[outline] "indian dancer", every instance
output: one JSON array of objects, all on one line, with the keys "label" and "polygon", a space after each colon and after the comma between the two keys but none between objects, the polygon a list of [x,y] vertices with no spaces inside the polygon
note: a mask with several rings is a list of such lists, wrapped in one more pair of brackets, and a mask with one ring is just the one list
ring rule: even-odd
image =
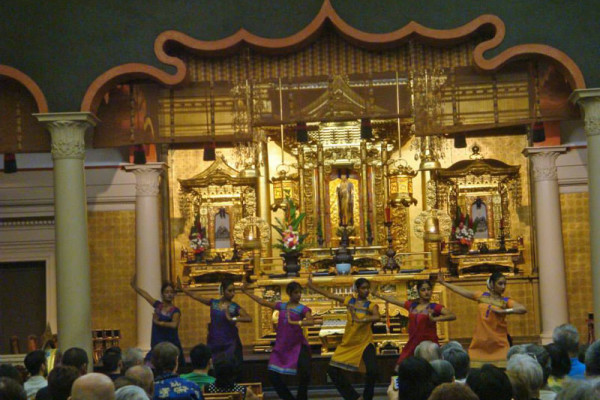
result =
[{"label": "indian dancer", "polygon": [[409,312],[409,317],[408,330],[409,338],[401,353],[397,362],[398,366],[405,359],[414,355],[414,351],[418,344],[424,341],[430,341],[439,344],[439,339],[437,335],[437,322],[450,321],[455,320],[457,316],[440,304],[431,302],[432,290],[432,284],[427,280],[423,280],[418,282],[416,286],[419,297],[417,300],[408,300],[403,302],[395,298],[378,293],[374,291],[373,296],[380,298],[388,302],[404,308]]},{"label": "indian dancer", "polygon": [[438,281],[447,288],[468,299],[478,302],[478,315],[475,329],[469,349],[469,354],[471,361],[504,364],[509,348],[506,314],[524,314],[528,311],[524,306],[508,297],[503,296],[507,282],[506,278],[501,272],[493,272],[487,281],[487,291],[480,291],[472,292],[460,286],[446,282],[441,273],[438,277]]},{"label": "indian dancer", "polygon": [[[261,298],[248,291],[244,284],[242,291],[252,299],[261,305],[279,311],[279,314],[275,344],[268,365],[268,376],[280,398],[286,400],[306,400],[308,387],[310,380],[310,350],[308,342],[301,327],[314,325],[310,308],[300,303],[302,292],[302,286],[296,282],[290,282],[285,289],[289,297],[289,302],[271,302]],[[281,375],[296,375],[300,380],[296,397],[294,397],[283,380]]]},{"label": "indian dancer", "polygon": [[[315,286],[309,276],[307,286],[314,291],[340,303],[347,307],[347,322],[341,343],[336,349],[333,355],[328,369],[328,373],[342,397],[346,400],[373,400],[374,388],[377,377],[377,368],[375,348],[372,343],[373,336],[371,327],[373,323],[380,321],[380,313],[377,305],[369,301],[370,284],[368,280],[364,278],[357,279],[354,284],[356,295],[345,297],[339,296]],[[352,386],[342,370],[366,373],[363,396],[360,396]]]}]

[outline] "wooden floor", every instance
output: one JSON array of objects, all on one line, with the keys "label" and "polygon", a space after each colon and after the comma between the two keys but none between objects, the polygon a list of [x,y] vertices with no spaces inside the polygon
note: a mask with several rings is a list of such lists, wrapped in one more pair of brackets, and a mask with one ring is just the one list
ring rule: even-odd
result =
[{"label": "wooden floor", "polygon": [[[341,399],[341,395],[332,387],[330,388],[314,388],[309,390],[308,397],[310,400],[314,399],[325,400],[337,400]],[[387,386],[380,385],[376,387],[375,391],[375,395],[373,400],[387,400]],[[264,400],[275,400],[280,399],[274,391],[265,390],[264,395]],[[356,388],[359,394],[362,394],[362,387],[357,386]],[[295,395],[295,387],[291,390],[293,395]]]}]

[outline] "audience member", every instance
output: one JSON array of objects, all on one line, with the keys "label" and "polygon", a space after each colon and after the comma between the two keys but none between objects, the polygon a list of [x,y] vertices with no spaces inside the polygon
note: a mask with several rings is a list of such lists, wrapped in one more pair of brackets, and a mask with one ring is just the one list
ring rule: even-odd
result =
[{"label": "audience member", "polygon": [[27,396],[25,391],[23,387],[17,381],[13,379],[8,377],[2,376],[0,379],[0,400],[26,400]]},{"label": "audience member", "polygon": [[581,363],[585,363],[585,356],[586,352],[590,345],[590,344],[585,343],[587,344],[581,344],[579,345],[578,354],[578,359]]},{"label": "audience member", "polygon": [[131,378],[126,376],[121,376],[114,380],[113,382],[115,389],[116,390],[117,390],[123,387],[132,385],[136,386],[141,387],[141,382],[140,382],[136,379]]},{"label": "audience member", "polygon": [[19,385],[23,386],[23,381],[21,373],[19,371],[14,365],[6,363],[2,363],[4,364],[0,364],[0,377],[5,377],[10,378],[16,381]]},{"label": "audience member", "polygon": [[47,393],[41,389],[36,396],[36,400],[46,399],[55,400],[67,400],[70,396],[73,383],[80,375],[80,372],[76,367],[62,365],[54,367],[48,376],[48,380]]},{"label": "audience member", "polygon": [[137,365],[128,369],[124,376],[140,383],[138,384],[148,395],[151,399],[154,395],[154,375],[152,371],[149,367],[141,365]]},{"label": "audience member", "polygon": [[141,387],[134,385],[128,385],[123,387],[116,390],[115,393],[115,400],[150,400],[147,394]]},{"label": "audience member", "polygon": [[47,386],[47,382],[46,378],[47,374],[47,364],[45,352],[41,350],[35,350],[29,353],[28,353],[24,360],[24,364],[30,375],[29,379],[25,382],[24,386],[28,399],[34,399],[38,391],[42,388]]},{"label": "audience member", "polygon": [[434,370],[434,383],[436,386],[440,385],[444,383],[454,383],[455,378],[455,374],[454,369],[451,363],[445,360],[434,360],[429,363]]},{"label": "audience member", "polygon": [[556,394],[548,386],[548,380],[551,373],[552,372],[551,359],[550,355],[547,350],[543,347],[534,343],[525,345],[525,349],[528,355],[535,357],[536,360],[542,369],[543,375],[543,381],[542,386],[539,392],[539,396],[540,400],[553,400]]},{"label": "audience member", "polygon": [[122,358],[121,351],[118,347],[116,348],[114,347],[107,350],[102,357],[102,365],[103,367],[102,372],[110,378],[114,382],[118,378],[122,376],[121,370],[122,368]]},{"label": "audience member", "polygon": [[535,358],[529,355],[523,354],[515,354],[509,359],[506,370],[513,388],[513,396],[514,400],[526,400],[539,399],[539,392],[543,384],[543,373],[542,368]]},{"label": "audience member", "polygon": [[240,385],[235,382],[236,370],[234,363],[226,359],[225,359],[215,363],[215,372],[216,378],[215,382],[204,386],[204,391],[207,393],[215,393],[238,392],[242,393],[243,399],[252,400],[257,400],[258,398],[252,391],[250,388]]},{"label": "audience member", "polygon": [[433,378],[434,372],[433,367],[424,359],[417,357],[411,357],[402,361],[398,368],[398,400],[427,400],[434,388]]},{"label": "audience member", "polygon": [[452,347],[452,348],[442,350],[442,358],[452,364],[454,370],[455,376],[455,381],[459,383],[465,383],[468,374],[470,369],[470,359],[468,353],[462,349]]},{"label": "audience member", "polygon": [[442,346],[441,349],[442,357],[443,359],[443,354],[445,351],[449,351],[451,349],[455,349],[465,351],[465,350],[461,344],[457,341],[452,341],[452,340]]},{"label": "audience member", "polygon": [[428,340],[422,342],[415,348],[414,355],[415,357],[419,357],[424,359],[427,361],[431,361],[441,359],[441,352],[440,347],[438,344]]},{"label": "audience member", "polygon": [[570,324],[562,324],[554,329],[552,338],[554,342],[568,352],[571,362],[571,369],[568,375],[571,379],[584,379],[585,375],[585,364],[581,363],[578,358],[579,334],[576,328]]},{"label": "audience member", "polygon": [[134,366],[140,365],[144,365],[144,354],[142,350],[138,348],[127,348],[122,354],[122,365],[121,374],[125,374],[128,369]]},{"label": "audience member", "polygon": [[556,396],[555,400],[600,400],[600,379],[591,379],[589,380],[568,380],[565,382],[564,389]]},{"label": "audience member", "polygon": [[466,384],[474,391],[481,400],[511,400],[513,394],[511,382],[503,370],[491,364],[485,364],[479,369],[475,369],[471,370],[466,380]]},{"label": "audience member", "polygon": [[[80,376],[87,373],[88,362],[88,358],[87,353],[82,348],[72,347],[65,351],[62,357],[61,362],[61,366],[70,366],[75,368]],[[48,386],[39,390],[36,395],[36,400],[52,400],[52,396],[50,395]]]},{"label": "audience member", "polygon": [[201,390],[195,383],[182,379],[176,375],[180,351],[176,346],[169,342],[161,342],[152,349],[152,363],[156,370],[154,396],[154,400],[165,399],[178,399],[197,400],[202,399]]},{"label": "audience member", "polygon": [[201,388],[204,386],[215,382],[215,378],[207,374],[209,370],[212,367],[211,352],[207,345],[199,344],[190,351],[190,357],[193,370],[191,373],[181,375],[182,378],[195,383]]},{"label": "audience member", "polygon": [[596,341],[591,345],[587,349],[585,357],[585,372],[587,377],[596,377],[600,376],[600,341]]},{"label": "audience member", "polygon": [[556,393],[561,391],[567,375],[571,369],[571,362],[567,351],[555,343],[551,343],[545,346],[544,346],[550,355],[551,361],[551,373],[547,385],[549,389]]},{"label": "audience member", "polygon": [[70,400],[115,400],[115,389],[112,380],[104,374],[96,373],[89,373],[76,379],[72,385],[71,396]]},{"label": "audience member", "polygon": [[480,400],[478,396],[467,386],[462,384],[456,383],[444,383],[434,389],[431,395],[428,400]]}]

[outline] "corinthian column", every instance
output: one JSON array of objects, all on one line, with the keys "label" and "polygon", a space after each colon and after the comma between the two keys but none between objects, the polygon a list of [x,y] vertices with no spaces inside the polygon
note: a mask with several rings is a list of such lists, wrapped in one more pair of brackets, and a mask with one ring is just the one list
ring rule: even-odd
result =
[{"label": "corinthian column", "polygon": [[[136,181],[136,265],[137,286],[147,291],[153,298],[161,299],[161,273],[159,215],[159,177],[166,168],[166,164],[161,162],[140,165],[130,164],[124,166],[125,170],[134,174]],[[141,296],[137,296],[137,346],[145,351],[150,350],[153,309]]]},{"label": "corinthian column", "polygon": [[591,261],[594,315],[594,327],[597,336],[600,332],[600,246],[597,245],[600,241],[600,211],[600,88],[595,89],[575,90],[569,99],[574,103],[578,104],[583,112],[585,124],[585,130],[587,138],[588,154],[588,167],[590,222]]},{"label": "corinthian column", "polygon": [[525,149],[523,153],[530,159],[533,169],[533,178],[535,205],[534,209],[535,215],[537,257],[539,270],[539,283],[542,324],[541,340],[543,344],[550,343],[552,339],[552,333],[555,327],[568,321],[568,314],[562,225],[559,192],[556,163],[558,156],[566,151],[566,147],[534,147]]},{"label": "corinthian column", "polygon": [[98,119],[90,113],[58,113],[34,115],[51,133],[51,153],[53,157],[55,218],[56,254],[57,303],[58,340],[60,348],[64,350],[73,347],[83,348],[88,354],[89,359],[92,360],[90,263],[89,258],[84,162],[85,148],[84,138],[86,131],[96,125]]}]

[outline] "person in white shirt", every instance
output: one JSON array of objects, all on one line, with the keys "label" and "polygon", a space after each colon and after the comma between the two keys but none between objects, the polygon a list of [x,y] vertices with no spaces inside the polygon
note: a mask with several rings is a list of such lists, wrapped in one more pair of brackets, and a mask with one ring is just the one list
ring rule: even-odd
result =
[{"label": "person in white shirt", "polygon": [[35,350],[29,353],[28,353],[24,360],[24,364],[30,375],[29,379],[24,383],[24,387],[28,399],[35,399],[38,390],[47,386],[47,376],[48,372],[45,352],[41,350]]}]

